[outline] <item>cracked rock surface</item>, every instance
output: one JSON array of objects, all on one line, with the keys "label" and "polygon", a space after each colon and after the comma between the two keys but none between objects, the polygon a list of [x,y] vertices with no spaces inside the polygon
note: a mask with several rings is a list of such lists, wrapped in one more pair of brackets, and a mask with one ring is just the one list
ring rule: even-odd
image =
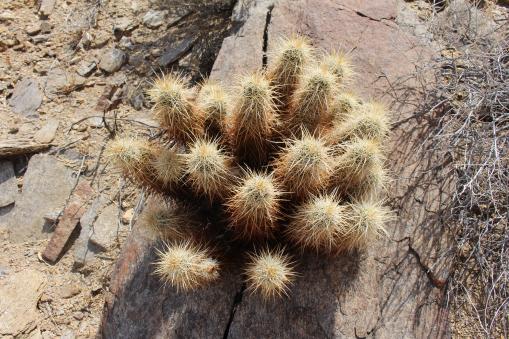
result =
[{"label": "cracked rock surface", "polygon": [[[106,299],[101,331],[106,338],[145,338],[149,337],[180,338],[350,338],[354,337],[407,338],[423,338],[447,336],[448,331],[442,303],[447,272],[446,258],[447,238],[438,225],[442,200],[448,198],[448,184],[413,175],[426,170],[426,164],[413,158],[413,148],[419,141],[418,137],[408,131],[408,127],[395,130],[389,149],[391,153],[389,161],[394,180],[389,190],[391,207],[396,211],[397,218],[387,226],[389,235],[362,253],[330,258],[317,257],[307,254],[297,259],[299,276],[291,291],[290,298],[267,303],[243,291],[241,276],[227,271],[219,282],[207,288],[190,293],[178,293],[169,287],[164,288],[152,273],[150,265],[154,258],[153,241],[139,233],[139,224],[126,243],[113,277],[111,291]],[[210,77],[229,83],[231,75],[263,67],[278,37],[297,33],[309,36],[318,49],[332,50],[339,47],[350,52],[359,74],[357,81],[352,87],[364,98],[376,97],[391,104],[390,90],[393,83],[414,71],[414,65],[423,63],[434,54],[431,47],[399,28],[395,21],[398,12],[396,1],[366,1],[301,0],[253,1],[244,23],[233,35],[225,39]],[[403,105],[392,105],[392,110],[402,118],[412,109]]]}]

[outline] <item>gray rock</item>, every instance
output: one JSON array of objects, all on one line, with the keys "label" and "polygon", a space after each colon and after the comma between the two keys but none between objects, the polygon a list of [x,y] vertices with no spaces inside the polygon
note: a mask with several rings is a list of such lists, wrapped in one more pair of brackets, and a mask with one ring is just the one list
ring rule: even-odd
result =
[{"label": "gray rock", "polygon": [[132,39],[128,37],[124,36],[120,39],[119,44],[119,46],[125,49],[132,49],[134,47],[133,44]]},{"label": "gray rock", "polygon": [[166,16],[168,15],[168,11],[166,10],[160,11],[150,9],[144,16],[142,20],[143,20],[143,24],[147,27],[152,28],[156,28],[162,25],[165,21]]},{"label": "gray rock", "polygon": [[136,28],[138,24],[131,19],[127,17],[122,17],[117,20],[114,25],[113,30],[114,35],[118,36],[131,31],[135,29]]},{"label": "gray rock", "polygon": [[18,194],[17,183],[13,165],[10,161],[4,160],[0,160],[0,207],[4,207],[14,203]]},{"label": "gray rock", "polygon": [[14,112],[26,116],[34,116],[37,110],[40,106],[43,100],[43,94],[39,87],[39,84],[36,79],[27,77],[19,81],[14,88],[12,97],[8,101],[9,104]]},{"label": "gray rock", "polygon": [[44,35],[38,35],[33,37],[32,36],[30,40],[35,44],[38,44],[49,41],[50,35],[48,34]]},{"label": "gray rock", "polygon": [[35,133],[34,138],[37,142],[42,143],[50,143],[54,138],[56,134],[59,125],[59,121],[55,119],[49,119],[46,123],[40,130]]},{"label": "gray rock", "polygon": [[65,89],[69,86],[69,77],[68,73],[64,69],[60,68],[53,68],[48,72],[46,80],[46,84],[44,90],[45,93],[48,98],[52,99],[54,98]]},{"label": "gray rock", "polygon": [[137,110],[141,110],[143,107],[145,100],[143,93],[136,93],[129,100],[132,107]]},{"label": "gray rock", "polygon": [[87,261],[91,260],[94,255],[94,248],[91,248],[89,241],[93,233],[93,225],[97,218],[97,216],[111,201],[106,195],[100,194],[92,203],[80,219],[81,232],[75,243],[74,258],[74,267],[81,267],[85,265]]},{"label": "gray rock", "polygon": [[122,51],[118,49],[113,48],[105,51],[102,55],[99,62],[99,68],[108,73],[113,73],[119,70],[125,62],[127,58],[126,54]]},{"label": "gray rock", "polygon": [[44,21],[40,23],[40,30],[42,34],[47,34],[51,32],[52,26],[49,22],[45,21]]},{"label": "gray rock", "polygon": [[35,25],[28,26],[26,29],[26,33],[31,36],[34,35],[38,34],[41,30],[41,28],[39,24],[35,24]]},{"label": "gray rock", "polygon": [[171,64],[176,61],[180,58],[192,48],[196,40],[196,36],[188,36],[176,46],[168,49],[159,57],[158,62],[159,67],[165,67]]},{"label": "gray rock", "polygon": [[117,235],[118,217],[118,209],[115,204],[111,204],[105,208],[99,215],[93,226],[93,233],[90,238],[90,242],[104,250],[108,249],[112,246],[115,241]]},{"label": "gray rock", "polygon": [[40,3],[39,10],[39,14],[44,17],[46,17],[50,15],[53,12],[56,0],[41,0]]},{"label": "gray rock", "polygon": [[76,71],[80,76],[87,77],[91,75],[97,67],[97,65],[95,61],[83,61],[78,64],[78,67]]},{"label": "gray rock", "polygon": [[22,242],[26,241],[46,238],[49,230],[45,229],[44,226],[50,226],[45,223],[44,216],[49,212],[62,209],[70,193],[75,181],[72,176],[72,171],[67,168],[55,158],[49,155],[37,154],[30,159],[27,170],[24,177],[22,194],[16,201],[16,205],[9,215],[6,224],[10,231],[10,239],[15,242]]}]

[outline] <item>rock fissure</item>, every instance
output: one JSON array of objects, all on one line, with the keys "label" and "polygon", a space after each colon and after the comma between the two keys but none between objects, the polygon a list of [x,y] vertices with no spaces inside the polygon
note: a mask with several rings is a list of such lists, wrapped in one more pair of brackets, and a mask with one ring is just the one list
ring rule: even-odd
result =
[{"label": "rock fissure", "polygon": [[271,20],[272,12],[274,5],[270,5],[272,6],[269,6],[267,11],[265,24],[263,36],[262,57],[262,68],[266,68],[268,60],[267,52],[268,48],[268,39],[269,41],[268,32]]},{"label": "rock fissure", "polygon": [[234,319],[235,313],[237,308],[242,301],[244,292],[245,292],[246,286],[247,285],[243,284],[242,285],[239,291],[235,294],[231,309],[230,310],[229,318],[224,332],[223,339],[227,339],[229,337],[229,333],[231,325]]},{"label": "rock fissure", "polygon": [[367,18],[368,19],[372,21],[378,22],[392,28],[394,27],[390,25],[383,21],[388,21],[393,22],[395,18],[391,17],[386,18],[384,17],[378,19],[368,15],[365,13],[361,11],[351,8],[345,6],[341,6],[341,9],[344,10],[350,11],[361,17]]}]

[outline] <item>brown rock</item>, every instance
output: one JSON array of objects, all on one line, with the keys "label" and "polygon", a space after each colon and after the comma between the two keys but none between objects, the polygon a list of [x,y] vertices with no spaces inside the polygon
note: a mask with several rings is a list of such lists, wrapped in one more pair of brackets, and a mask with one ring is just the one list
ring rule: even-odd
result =
[{"label": "brown rock", "polygon": [[57,261],[63,250],[68,240],[86,209],[86,204],[93,192],[88,182],[82,180],[76,187],[70,200],[66,206],[51,238],[43,253],[44,258],[51,262]]}]

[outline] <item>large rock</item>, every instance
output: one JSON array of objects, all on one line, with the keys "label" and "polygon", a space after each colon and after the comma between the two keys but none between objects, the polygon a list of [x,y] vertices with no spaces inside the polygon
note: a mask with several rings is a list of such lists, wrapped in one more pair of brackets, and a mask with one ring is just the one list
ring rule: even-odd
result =
[{"label": "large rock", "polygon": [[[388,149],[395,149],[390,155],[391,170],[396,180],[390,191],[397,219],[387,227],[390,234],[364,253],[327,259],[310,255],[299,258],[298,270],[300,275],[292,289],[290,298],[267,303],[243,292],[240,276],[227,273],[219,284],[197,292],[201,297],[174,294],[173,290],[162,292],[150,273],[149,262],[154,259],[151,243],[136,232],[127,241],[114,275],[113,291],[106,302],[102,328],[104,336],[119,338],[125,336],[136,338],[147,336],[200,338],[204,332],[196,332],[195,326],[214,328],[217,333],[224,329],[224,338],[340,338],[367,337],[394,338],[421,338],[440,337],[447,334],[446,316],[442,307],[448,268],[444,263],[448,257],[438,249],[446,248],[444,235],[438,219],[448,200],[447,188],[440,183],[440,175],[424,178],[415,174],[429,169],[415,158],[415,148],[421,141],[410,133],[420,128],[411,119],[409,124],[397,129]],[[263,66],[265,51],[269,57],[278,37],[296,32],[308,36],[317,48],[326,50],[341,49],[349,51],[360,76],[353,86],[364,98],[375,97],[383,99],[403,116],[411,111],[411,107],[394,104],[386,93],[400,90],[402,85],[398,80],[414,72],[415,64],[425,63],[433,53],[418,40],[399,29],[392,19],[397,15],[396,1],[282,0],[277,2],[253,1],[243,26],[232,36],[225,39],[210,77],[229,83],[232,75],[252,71]],[[231,305],[231,319],[226,325],[224,317],[206,319],[189,326],[190,310],[218,315]],[[143,303],[153,305],[156,315],[136,314]],[[414,86],[411,80],[403,86]]]},{"label": "large rock", "polygon": [[44,216],[50,212],[62,210],[69,195],[73,187],[74,181],[71,171],[53,157],[48,155],[34,155],[29,162],[27,170],[23,179],[23,190],[21,196],[17,199],[15,207],[10,213],[6,223],[9,230],[11,240],[17,242],[23,242],[38,239],[46,238],[51,229],[51,225],[47,225],[45,221]]}]

